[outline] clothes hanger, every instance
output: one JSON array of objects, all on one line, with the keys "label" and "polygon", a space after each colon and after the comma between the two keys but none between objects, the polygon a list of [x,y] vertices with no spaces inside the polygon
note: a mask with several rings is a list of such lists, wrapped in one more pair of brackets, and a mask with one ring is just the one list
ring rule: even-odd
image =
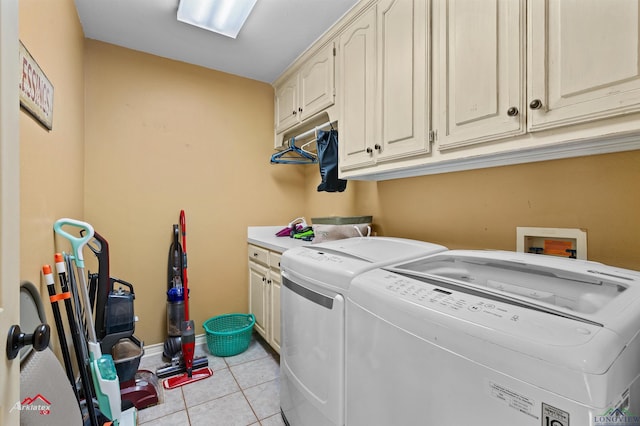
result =
[{"label": "clothes hanger", "polygon": [[316,155],[295,145],[295,138],[289,139],[289,144],[287,148],[272,155],[270,162],[273,164],[314,164],[318,163],[318,159]]}]

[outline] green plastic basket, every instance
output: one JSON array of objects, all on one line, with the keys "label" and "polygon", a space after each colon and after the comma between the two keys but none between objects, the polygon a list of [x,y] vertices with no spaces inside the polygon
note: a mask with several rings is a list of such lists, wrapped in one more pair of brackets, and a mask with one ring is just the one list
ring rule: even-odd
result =
[{"label": "green plastic basket", "polygon": [[248,348],[251,338],[253,327],[255,323],[255,318],[253,314],[225,314],[211,318],[204,322],[203,326],[206,333],[207,345],[211,353],[216,356],[225,357],[236,355],[243,352]]}]

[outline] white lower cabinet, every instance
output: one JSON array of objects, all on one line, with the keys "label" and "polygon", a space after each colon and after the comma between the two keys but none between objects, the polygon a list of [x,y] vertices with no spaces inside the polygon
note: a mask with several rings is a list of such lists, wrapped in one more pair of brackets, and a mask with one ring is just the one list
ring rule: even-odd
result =
[{"label": "white lower cabinet", "polygon": [[254,328],[279,354],[280,350],[280,288],[281,284],[280,271],[280,253],[250,244],[248,248],[249,284],[249,312],[255,316],[256,320]]}]

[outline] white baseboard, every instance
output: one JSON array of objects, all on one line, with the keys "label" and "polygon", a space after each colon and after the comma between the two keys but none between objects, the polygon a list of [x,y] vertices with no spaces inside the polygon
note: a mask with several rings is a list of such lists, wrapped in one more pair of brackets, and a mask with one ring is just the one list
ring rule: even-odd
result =
[{"label": "white baseboard", "polygon": [[[164,348],[164,342],[150,345],[144,345],[144,353],[143,358],[147,357],[158,356],[162,356]],[[201,334],[196,336],[196,347],[205,346],[206,344],[206,334]]]}]

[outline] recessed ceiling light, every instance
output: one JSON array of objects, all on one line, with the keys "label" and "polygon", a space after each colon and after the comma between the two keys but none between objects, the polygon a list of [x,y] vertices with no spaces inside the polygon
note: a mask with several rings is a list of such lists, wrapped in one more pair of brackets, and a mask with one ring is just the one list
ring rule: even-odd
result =
[{"label": "recessed ceiling light", "polygon": [[177,19],[182,22],[224,35],[235,39],[245,22],[253,8],[257,0],[180,0],[177,15]]}]

